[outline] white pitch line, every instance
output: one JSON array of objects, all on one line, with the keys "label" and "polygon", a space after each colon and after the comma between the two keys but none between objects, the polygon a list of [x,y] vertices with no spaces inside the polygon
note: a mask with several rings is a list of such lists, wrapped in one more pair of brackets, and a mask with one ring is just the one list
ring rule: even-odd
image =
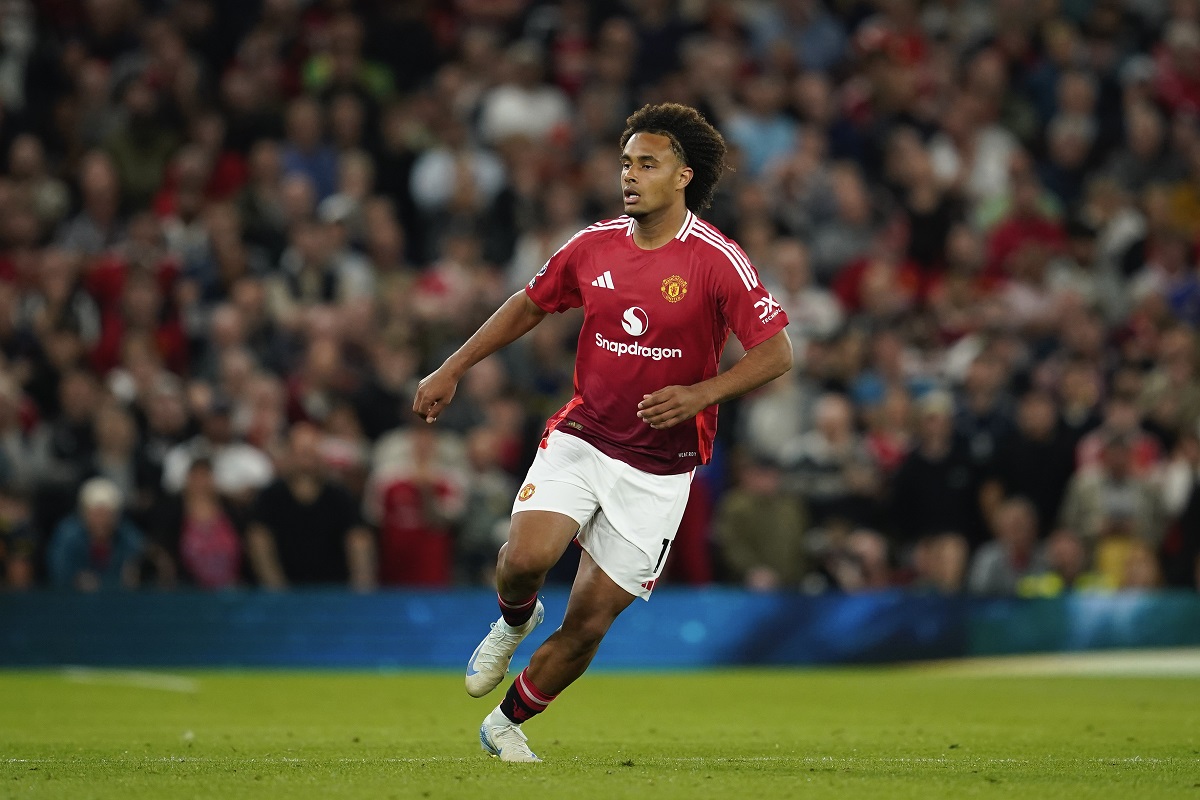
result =
[{"label": "white pitch line", "polygon": [[67,667],[62,670],[62,677],[69,682],[94,685],[127,687],[183,693],[198,693],[200,684],[192,679],[176,675],[142,671],[96,669],[85,667]]},{"label": "white pitch line", "polygon": [[[938,757],[814,757],[758,756],[720,758],[696,757],[644,757],[647,765],[662,763],[716,764],[766,763],[822,764],[829,765],[916,764],[958,764],[1003,765],[1043,763],[1047,761],[1055,763],[1118,764],[1141,764],[1200,763],[1200,759],[1144,757],[1140,756],[1111,758],[1095,757],[1082,759],[1049,757],[1042,759],[994,758],[975,758],[965,754],[960,758]],[[173,756],[167,757],[134,759],[141,762],[164,763],[226,763],[233,762],[245,764],[322,764],[331,760],[340,763],[389,763],[398,764],[421,763],[455,763],[476,761],[486,763],[483,757],[453,757],[437,756],[425,758],[408,757],[356,758],[345,757],[333,759],[278,757],[213,758],[209,757]],[[70,763],[60,759],[32,759],[10,758],[0,759],[0,763],[15,764],[43,764]],[[126,759],[101,758],[105,762],[120,762]]]},{"label": "white pitch line", "polygon": [[988,657],[936,662],[913,666],[919,671],[934,672],[941,676],[973,678],[1082,676],[1125,677],[1200,677],[1200,648],[1159,650],[1125,650]]}]

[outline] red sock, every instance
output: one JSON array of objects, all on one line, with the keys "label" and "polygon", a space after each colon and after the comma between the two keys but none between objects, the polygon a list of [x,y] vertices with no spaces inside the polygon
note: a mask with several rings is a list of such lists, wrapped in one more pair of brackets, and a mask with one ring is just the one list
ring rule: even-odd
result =
[{"label": "red sock", "polygon": [[500,609],[505,622],[512,627],[519,627],[529,620],[533,614],[537,603],[537,597],[536,593],[525,600],[515,603],[510,603],[498,594],[497,596]]},{"label": "red sock", "polygon": [[555,696],[545,694],[538,689],[529,678],[525,668],[509,688],[500,706],[500,710],[508,719],[518,724],[523,723],[533,716],[544,711]]}]

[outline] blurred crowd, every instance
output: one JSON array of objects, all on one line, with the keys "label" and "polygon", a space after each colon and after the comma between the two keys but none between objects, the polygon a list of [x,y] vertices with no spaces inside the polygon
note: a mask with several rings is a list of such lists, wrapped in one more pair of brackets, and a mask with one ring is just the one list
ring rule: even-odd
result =
[{"label": "blurred crowd", "polygon": [[678,101],[699,107],[728,139],[732,165],[706,218],[742,245],[789,316],[798,362],[790,375],[724,409],[715,461],[699,472],[667,578],[676,582],[843,592],[902,585],[937,591],[1032,596],[1200,583],[1200,3],[1196,0],[457,0],[445,2],[366,0],[5,0],[0,14],[0,586],[76,588],[348,585],[357,588],[487,584],[513,500],[545,420],[571,393],[576,315],[556,316],[469,373],[437,425],[418,424],[409,410],[414,386],[582,226],[621,214],[617,141],[626,116],[645,102]]}]

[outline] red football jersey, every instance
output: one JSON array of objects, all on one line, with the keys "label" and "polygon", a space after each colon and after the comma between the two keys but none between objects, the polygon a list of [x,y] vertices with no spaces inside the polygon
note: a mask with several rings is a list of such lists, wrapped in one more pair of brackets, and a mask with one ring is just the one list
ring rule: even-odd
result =
[{"label": "red football jersey", "polygon": [[636,416],[643,397],[669,385],[692,385],[717,375],[720,356],[731,330],[748,350],[784,329],[788,321],[780,305],[763,286],[748,258],[737,245],[689,211],[677,236],[657,250],[643,250],[633,242],[633,220],[626,216],[592,225],[577,234],[554,255],[529,283],[525,292],[541,309],[552,313],[583,306],[585,314],[576,356],[574,397],[548,421],[546,433],[556,429],[580,437],[604,453],[647,473],[664,474],[684,473],[709,460],[716,431],[717,407],[708,407],[693,420],[658,431]]}]

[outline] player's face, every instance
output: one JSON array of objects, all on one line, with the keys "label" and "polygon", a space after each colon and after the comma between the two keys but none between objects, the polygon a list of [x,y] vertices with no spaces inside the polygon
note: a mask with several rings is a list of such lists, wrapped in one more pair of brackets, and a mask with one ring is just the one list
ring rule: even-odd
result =
[{"label": "player's face", "polygon": [[683,190],[691,179],[693,170],[681,163],[672,150],[670,138],[662,135],[643,132],[632,135],[621,156],[621,172],[624,209],[627,214],[635,219],[642,219],[653,213],[670,207],[677,202],[683,202]]}]

